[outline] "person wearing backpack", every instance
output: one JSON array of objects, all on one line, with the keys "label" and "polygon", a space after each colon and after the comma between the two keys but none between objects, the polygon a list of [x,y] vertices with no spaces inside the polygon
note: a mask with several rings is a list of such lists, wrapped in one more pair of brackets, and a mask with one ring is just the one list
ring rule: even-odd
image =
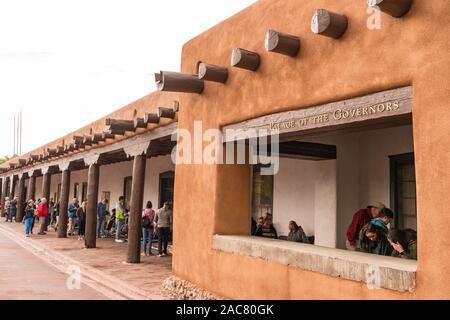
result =
[{"label": "person wearing backpack", "polygon": [[153,230],[154,224],[155,212],[152,208],[152,202],[148,200],[146,207],[143,211],[142,217],[143,249],[144,253],[140,255],[150,256],[152,254],[151,251],[151,247],[153,236]]},{"label": "person wearing backpack", "polygon": [[74,235],[75,226],[77,215],[77,211],[79,207],[78,202],[79,201],[75,198],[74,198],[68,208],[68,214],[69,222],[68,235],[70,236]]}]

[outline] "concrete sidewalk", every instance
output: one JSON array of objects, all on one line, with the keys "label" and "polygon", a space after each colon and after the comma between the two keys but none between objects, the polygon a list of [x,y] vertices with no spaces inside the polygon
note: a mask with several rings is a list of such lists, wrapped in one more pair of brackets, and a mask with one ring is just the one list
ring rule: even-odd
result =
[{"label": "concrete sidewalk", "polygon": [[57,238],[55,232],[50,228],[46,235],[41,236],[36,235],[37,229],[35,227],[35,234],[28,238],[24,234],[24,225],[20,223],[9,223],[0,221],[0,232],[7,237],[63,272],[67,272],[69,266],[76,266],[80,268],[83,283],[95,289],[110,299],[163,299],[160,292],[161,286],[164,280],[172,275],[171,268],[171,256],[161,257],[154,256],[141,258],[141,264],[129,264],[125,263],[127,243],[116,243],[112,238],[97,239],[97,249],[84,249],[84,241],[78,241],[76,236],[63,239]]}]

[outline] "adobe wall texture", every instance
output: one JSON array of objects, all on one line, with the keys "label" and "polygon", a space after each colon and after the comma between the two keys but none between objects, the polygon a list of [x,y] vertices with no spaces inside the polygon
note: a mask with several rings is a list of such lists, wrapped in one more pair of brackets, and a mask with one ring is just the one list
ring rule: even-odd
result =
[{"label": "adobe wall texture", "polygon": [[[173,269],[175,274],[225,298],[334,299],[392,299],[450,298],[450,254],[445,243],[450,242],[450,221],[445,200],[450,190],[450,130],[449,85],[448,66],[450,62],[450,2],[446,0],[415,0],[410,13],[399,19],[382,14],[382,30],[369,30],[366,26],[367,17],[365,1],[345,0],[336,1],[326,0],[260,0],[259,2],[186,43],[183,49],[182,68],[184,72],[196,73],[196,62],[200,61],[229,67],[230,79],[225,85],[206,83],[203,95],[180,94],[179,127],[192,130],[194,120],[203,120],[203,128],[214,128],[267,114],[316,105],[408,85],[413,85],[413,130],[416,156],[419,261],[418,265],[416,290],[412,293],[401,293],[383,289],[370,291],[363,283],[345,280],[253,258],[212,250],[212,234],[248,234],[248,222],[250,167],[245,165],[228,166],[218,165],[178,165],[176,169],[175,192],[175,212]],[[338,41],[313,34],[310,30],[311,17],[317,8],[324,8],[349,16],[349,26],[345,35]],[[264,35],[269,28],[299,36],[302,42],[301,51],[297,59],[264,52]],[[256,73],[230,67],[231,51],[233,47],[240,47],[259,53],[261,57],[261,67]]]}]

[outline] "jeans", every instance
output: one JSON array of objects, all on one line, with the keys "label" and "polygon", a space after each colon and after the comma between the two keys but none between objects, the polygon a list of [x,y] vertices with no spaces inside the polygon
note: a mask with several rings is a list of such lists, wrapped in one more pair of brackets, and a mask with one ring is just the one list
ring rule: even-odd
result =
[{"label": "jeans", "polygon": [[31,231],[32,223],[34,222],[34,218],[30,217],[31,218],[26,218],[25,221],[25,231],[26,235],[29,235]]},{"label": "jeans", "polygon": [[148,253],[150,256],[151,252],[151,246],[153,235],[153,229],[151,228],[144,228],[142,229],[143,233],[143,247],[144,253]]},{"label": "jeans", "polygon": [[167,249],[169,238],[170,232],[170,228],[168,227],[161,227],[163,228],[158,228],[158,253],[160,254],[164,253],[167,254]]},{"label": "jeans", "polygon": [[9,221],[10,218],[12,223],[11,209],[6,209],[6,221]]},{"label": "jeans", "polygon": [[105,217],[98,217],[97,222],[97,229],[96,227],[97,233],[96,231],[97,238],[105,235],[105,231],[106,221]]},{"label": "jeans", "polygon": [[124,220],[121,220],[116,218],[115,223],[115,230],[116,234],[115,235],[115,239],[118,240],[120,239],[120,235],[122,227],[124,223]]}]

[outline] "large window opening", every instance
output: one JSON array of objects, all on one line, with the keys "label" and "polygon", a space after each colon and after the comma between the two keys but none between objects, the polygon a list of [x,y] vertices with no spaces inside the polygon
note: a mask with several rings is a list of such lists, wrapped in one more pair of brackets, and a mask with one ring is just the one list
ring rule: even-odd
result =
[{"label": "large window opening", "polygon": [[[290,136],[287,141],[282,138],[279,147],[280,160],[279,170],[274,176],[261,176],[259,165],[253,165],[251,212],[253,235],[264,219],[270,220],[279,239],[298,241],[303,237],[292,237],[292,220],[301,228],[308,239],[307,243],[333,248],[348,249],[347,232],[355,214],[360,210],[364,210],[375,203],[381,203],[394,212],[394,219],[385,227],[413,230],[417,230],[414,155],[412,124],[408,123],[395,126],[360,127],[342,131],[330,132],[306,136]],[[359,248],[361,232],[357,236],[357,251],[365,251]],[[391,250],[392,245],[385,243]]]}]

